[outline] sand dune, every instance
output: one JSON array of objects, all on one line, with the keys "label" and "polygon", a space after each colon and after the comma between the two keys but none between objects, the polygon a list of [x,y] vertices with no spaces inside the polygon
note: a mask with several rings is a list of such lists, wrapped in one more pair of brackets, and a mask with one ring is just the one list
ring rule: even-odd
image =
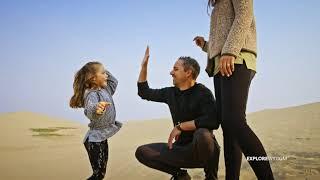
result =
[{"label": "sand dune", "polygon": [[[2,141],[0,145],[0,179],[42,179],[72,180],[85,179],[91,172],[86,152],[82,144],[82,139],[87,129],[86,125],[79,124],[71,121],[56,119],[42,115],[28,112],[15,112],[0,115],[0,136]],[[254,113],[248,115],[248,122],[264,144],[269,156],[287,157],[287,160],[279,161],[271,161],[272,168],[277,179],[309,179],[320,179],[320,103],[315,103],[295,107],[266,110]],[[157,180],[170,179],[168,175],[148,168],[138,163],[134,156],[135,148],[142,144],[154,142],[165,142],[171,129],[171,119],[154,120],[126,122],[120,132],[109,140],[110,148],[110,156],[107,175],[106,179],[123,180],[135,180],[146,179]],[[253,172],[244,158],[241,173],[241,179],[247,180],[256,179]],[[203,179],[203,171],[199,169],[194,169],[189,171],[194,179]],[[222,152],[220,158],[220,164],[219,179],[224,179],[224,161]],[[221,128],[215,133],[220,144],[223,148]]]}]

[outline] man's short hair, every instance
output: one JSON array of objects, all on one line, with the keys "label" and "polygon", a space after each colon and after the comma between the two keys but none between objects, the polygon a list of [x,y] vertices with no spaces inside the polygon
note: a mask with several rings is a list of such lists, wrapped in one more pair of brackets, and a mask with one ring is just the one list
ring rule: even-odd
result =
[{"label": "man's short hair", "polygon": [[188,56],[182,56],[178,58],[180,59],[179,60],[183,61],[184,70],[187,71],[187,70],[191,70],[192,72],[192,77],[195,81],[196,80],[200,72],[200,67],[197,61],[194,59]]}]

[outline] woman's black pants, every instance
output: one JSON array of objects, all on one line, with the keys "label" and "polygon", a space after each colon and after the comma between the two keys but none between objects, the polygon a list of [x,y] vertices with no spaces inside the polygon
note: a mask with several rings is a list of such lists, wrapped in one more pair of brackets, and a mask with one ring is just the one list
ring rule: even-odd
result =
[{"label": "woman's black pants", "polygon": [[[250,84],[255,74],[255,71],[248,69],[245,64],[235,64],[235,70],[230,77],[220,75],[220,73],[214,76],[214,86],[217,105],[218,116],[221,121],[222,131],[223,129],[224,152],[226,172],[226,180],[237,180],[239,179],[242,156],[242,152],[247,157],[266,157],[267,155],[262,144],[256,135],[248,125],[246,121],[246,108]],[[268,160],[264,161],[248,161],[258,179],[261,180],[273,180],[273,174]]]}]

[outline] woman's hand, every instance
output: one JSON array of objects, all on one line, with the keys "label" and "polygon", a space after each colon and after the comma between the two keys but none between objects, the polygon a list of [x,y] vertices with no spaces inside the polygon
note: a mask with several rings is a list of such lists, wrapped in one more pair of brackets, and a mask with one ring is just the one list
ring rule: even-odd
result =
[{"label": "woman's hand", "polygon": [[234,71],[234,65],[235,57],[233,56],[228,55],[224,55],[222,56],[221,56],[219,65],[219,69],[222,76],[227,76],[227,77],[231,76]]},{"label": "woman's hand", "polygon": [[101,115],[102,115],[104,111],[105,111],[107,107],[111,105],[111,103],[109,102],[99,102],[97,105],[96,110],[96,114]]},{"label": "woman's hand", "polygon": [[198,36],[197,36],[192,40],[195,41],[196,45],[203,49],[205,45],[206,41],[205,43],[204,37]]}]

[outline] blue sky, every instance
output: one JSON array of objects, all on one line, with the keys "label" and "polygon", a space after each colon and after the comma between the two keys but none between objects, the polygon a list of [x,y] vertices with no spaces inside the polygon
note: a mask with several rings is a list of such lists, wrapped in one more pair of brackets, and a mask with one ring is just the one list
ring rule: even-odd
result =
[{"label": "blue sky", "polygon": [[[171,86],[170,70],[178,56],[192,56],[198,60],[202,68],[198,81],[213,90],[212,79],[208,78],[204,70],[207,56],[192,43],[193,36],[202,35],[208,38],[209,24],[209,17],[206,10],[206,0],[173,0],[154,1],[146,0],[126,1],[107,0],[86,1],[38,0],[20,1],[12,0],[10,1],[1,1],[0,12],[0,63],[0,80],[1,86],[0,103],[0,112],[27,111],[40,112],[51,116],[62,117],[82,122],[87,122],[81,110],[73,110],[68,107],[68,102],[72,92],[73,74],[87,62],[93,60],[100,60],[119,80],[118,89],[114,97],[117,110],[117,116],[120,121],[166,117],[170,117],[168,108],[163,104],[142,101],[137,95],[136,81],[145,47],[149,43],[151,50],[151,57],[149,67],[149,82],[152,87],[160,87]],[[276,108],[320,101],[320,83],[318,70],[320,66],[319,54],[320,30],[320,14],[318,10],[320,2],[315,0],[304,1],[292,0],[255,1],[255,13],[257,22],[258,44],[258,73],[253,81],[250,92],[248,107],[249,112],[270,108]]]}]

